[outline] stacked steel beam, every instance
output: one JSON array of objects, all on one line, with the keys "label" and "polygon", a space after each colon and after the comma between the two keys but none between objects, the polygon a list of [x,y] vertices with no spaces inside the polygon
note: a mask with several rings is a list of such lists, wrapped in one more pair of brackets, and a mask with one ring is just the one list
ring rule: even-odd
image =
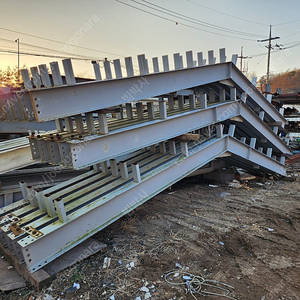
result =
[{"label": "stacked steel beam", "polygon": [[48,134],[32,134],[29,138],[32,157],[36,160],[57,165],[57,172],[64,166],[80,169],[89,166],[94,168],[88,172],[49,189],[44,190],[21,183],[24,199],[19,205],[15,204],[0,210],[1,224],[0,234],[2,246],[7,248],[30,272],[35,272],[79,243],[146,201],[169,186],[215,159],[222,160],[228,165],[234,165],[256,174],[269,173],[285,175],[284,158],[290,150],[278,136],[287,121],[235,66],[236,54],[231,62],[226,62],[225,50],[220,48],[220,62],[216,64],[213,51],[209,51],[207,66],[204,61],[202,53],[198,53],[196,62],[191,51],[186,53],[187,67],[183,68],[183,60],[180,54],[174,54],[175,70],[170,70],[168,56],[163,57],[163,71],[159,69],[158,58],[153,58],[153,73],[149,72],[148,61],[143,54],[138,56],[140,75],[134,75],[131,57],[125,58],[127,76],[123,77],[120,60],[113,60],[115,75],[113,79],[110,60],[104,61],[105,80],[97,62],[94,66],[96,81],[76,83],[70,59],[62,61],[67,84],[63,84],[57,61],[51,64],[53,87],[45,64],[31,69],[31,77],[26,69],[22,71],[24,83],[31,100],[32,112],[38,122],[55,120],[57,130]]}]

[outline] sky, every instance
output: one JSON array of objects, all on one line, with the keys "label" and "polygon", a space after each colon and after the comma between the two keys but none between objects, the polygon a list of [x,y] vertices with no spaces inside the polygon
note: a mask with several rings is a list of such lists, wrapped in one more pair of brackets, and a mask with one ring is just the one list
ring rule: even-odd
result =
[{"label": "sky", "polygon": [[121,60],[121,64],[124,65],[124,57],[132,56],[135,65],[137,65],[137,55],[144,54],[150,63],[153,57],[158,57],[162,69],[162,55],[169,55],[170,65],[173,66],[173,53],[180,53],[185,58],[185,52],[192,50],[196,61],[197,52],[203,52],[204,58],[208,58],[207,52],[213,49],[218,62],[220,48],[226,48],[227,60],[231,59],[232,54],[239,54],[243,46],[243,56],[249,57],[243,60],[243,68],[250,73],[260,77],[266,74],[267,60],[267,42],[258,42],[257,40],[267,39],[269,34],[269,26],[272,25],[272,37],[281,37],[272,41],[273,49],[271,53],[271,74],[283,72],[289,69],[300,68],[300,0],[294,0],[210,0],[95,0],[34,0],[19,1],[15,0],[0,0],[1,5],[0,16],[0,68],[5,70],[7,66],[18,66],[18,53],[8,53],[3,51],[17,52],[18,44],[15,40],[19,39],[20,54],[20,63],[30,67],[46,63],[49,67],[49,62],[58,61],[62,70],[61,58],[28,55],[27,53],[77,58],[72,60],[74,72],[76,76],[94,77],[91,59],[102,62],[104,58]]}]

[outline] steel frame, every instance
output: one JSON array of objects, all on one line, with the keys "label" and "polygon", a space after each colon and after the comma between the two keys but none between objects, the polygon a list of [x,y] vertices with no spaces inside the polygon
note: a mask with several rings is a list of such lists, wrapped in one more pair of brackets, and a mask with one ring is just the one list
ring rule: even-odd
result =
[{"label": "steel frame", "polygon": [[[273,159],[228,135],[218,138],[211,138],[201,143],[190,143],[186,154],[180,153],[180,145],[177,149],[177,154],[173,155],[169,153],[159,154],[159,148],[153,153],[146,151],[140,151],[131,155],[127,162],[131,166],[138,164],[141,176],[140,183],[133,178],[133,169],[128,169],[129,176],[125,179],[120,175],[106,174],[99,171],[92,171],[57,186],[44,191],[43,196],[49,198],[47,194],[51,195],[51,203],[56,198],[61,198],[64,204],[62,208],[56,205],[57,211],[51,218],[44,207],[39,209],[27,204],[24,208],[16,209],[15,203],[11,212],[8,206],[4,213],[6,217],[10,212],[12,217],[2,219],[2,223],[7,222],[8,224],[1,227],[2,243],[7,243],[11,251],[16,254],[21,251],[22,255],[18,254],[19,261],[25,261],[27,267],[32,273],[87,238],[149,199],[172,184],[204,165],[227,152],[238,155],[245,161],[251,161],[253,166],[258,165],[272,173],[285,174],[284,166],[279,162]],[[11,228],[12,223],[16,223],[23,232],[19,237],[12,233]],[[34,237],[26,228],[34,228],[43,235]],[[65,218],[59,217],[61,210],[65,213]],[[3,210],[0,210],[0,215],[3,215]]]},{"label": "steel frame", "polygon": [[[257,135],[263,135],[267,142],[268,147],[274,147],[274,153],[289,153],[289,149],[283,141],[272,131],[268,125],[264,122],[241,100],[235,101],[218,102],[210,105],[207,109],[200,109],[199,106],[194,110],[184,111],[174,115],[169,116],[163,120],[154,120],[129,126],[108,132],[106,135],[84,135],[79,139],[71,138],[63,140],[63,133],[61,133],[61,138],[56,140],[49,136],[38,138],[35,136],[30,138],[30,140],[33,158],[46,162],[50,162],[54,164],[60,164],[77,169],[83,168],[133,151],[177,136],[203,127],[240,116],[246,120],[251,120],[250,130],[252,135],[247,136],[248,140]],[[266,146],[258,141],[257,147]]]},{"label": "steel frame", "polygon": [[0,174],[23,167],[36,163],[32,158],[31,152],[28,139],[25,137],[23,138],[19,138],[3,142],[0,143]]}]

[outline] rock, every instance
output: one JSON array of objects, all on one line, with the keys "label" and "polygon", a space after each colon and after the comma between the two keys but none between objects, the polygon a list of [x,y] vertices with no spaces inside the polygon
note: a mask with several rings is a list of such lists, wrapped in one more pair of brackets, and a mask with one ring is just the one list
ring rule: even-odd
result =
[{"label": "rock", "polygon": [[140,291],[147,292],[145,293],[149,292],[149,290],[146,286],[144,286],[140,288]]},{"label": "rock", "polygon": [[110,265],[110,263],[111,259],[107,257],[105,257],[104,260],[103,265],[103,269],[105,269],[109,267]]}]

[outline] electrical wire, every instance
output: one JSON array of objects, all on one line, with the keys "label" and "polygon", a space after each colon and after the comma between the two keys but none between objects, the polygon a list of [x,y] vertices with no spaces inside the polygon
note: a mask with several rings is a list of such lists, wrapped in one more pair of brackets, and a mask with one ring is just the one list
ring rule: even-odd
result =
[{"label": "electrical wire", "polygon": [[[254,41],[253,39],[241,38],[223,34],[218,33],[210,31],[189,25],[188,24],[180,23],[182,26],[194,29],[201,31],[210,33],[221,36],[226,37],[242,40]],[[145,10],[129,4],[121,1],[119,0],[114,0],[127,6],[131,7],[135,9],[146,13],[173,23],[178,23],[177,21],[161,16],[150,12]]]},{"label": "electrical wire", "polygon": [[183,14],[173,11],[161,6],[152,3],[146,0],[140,0],[151,5],[172,13],[176,15],[169,14],[165,12],[143,4],[135,0],[131,0],[131,1],[136,3],[166,14],[170,15],[174,17],[182,16],[185,18],[182,18],[183,20],[203,26],[214,29],[227,32],[229,33],[243,35],[243,36],[260,37],[264,37],[263,35],[253,34],[245,32],[230,29],[223,27],[199,20]]},{"label": "electrical wire", "polygon": [[17,54],[19,53],[21,55],[36,56],[43,57],[60,58],[64,59],[69,58],[76,60],[83,60],[87,61],[88,59],[89,61],[92,59],[85,58],[73,57],[67,56],[69,57],[57,55],[51,55],[35,53],[23,52],[14,51],[10,50],[0,49],[0,52],[12,54]]},{"label": "electrical wire", "polygon": [[[52,52],[57,53],[63,54],[70,55],[70,53],[63,51],[61,51],[49,48],[39,46],[26,43],[19,42],[20,45],[26,46],[30,48],[45,50]],[[72,53],[73,58],[74,56],[89,59],[91,59],[91,57],[81,55]],[[15,42],[7,39],[1,38],[0,37],[0,41],[3,41],[15,44]]]},{"label": "electrical wire", "polygon": [[242,18],[225,13],[208,7],[203,5],[190,0],[186,0],[189,2],[199,6],[218,13],[224,15],[228,16],[232,18],[237,19],[251,23],[261,25],[270,27],[269,26],[269,24],[262,23],[250,20],[248,20],[244,18]]},{"label": "electrical wire", "polygon": [[[230,295],[234,289],[234,287],[224,283],[214,280],[210,280],[206,279],[202,276],[198,276],[181,270],[176,270],[168,272],[164,276],[164,278],[167,283],[171,285],[178,286],[182,285],[187,287],[187,293],[191,294],[194,299],[198,299],[193,295],[198,294],[204,297],[209,296],[214,296],[223,297],[234,300],[238,300]],[[217,291],[219,292],[212,292]]]},{"label": "electrical wire", "polygon": [[[15,33],[21,34],[23,35],[32,37],[48,41],[55,43],[66,45],[67,45],[67,43],[59,41],[54,40],[52,39],[46,38],[39,36],[26,33],[18,31],[5,28],[1,27],[0,26],[0,30],[2,30]],[[119,54],[108,52],[98,50],[85,47],[83,47],[76,45],[72,45],[70,46],[75,47],[81,49],[92,51],[100,53],[103,53],[117,56],[121,57],[125,57],[124,56]]]},{"label": "electrical wire", "polygon": [[273,25],[274,26],[279,26],[293,23],[298,22],[300,22],[300,19],[292,21],[290,21],[286,22]]}]

